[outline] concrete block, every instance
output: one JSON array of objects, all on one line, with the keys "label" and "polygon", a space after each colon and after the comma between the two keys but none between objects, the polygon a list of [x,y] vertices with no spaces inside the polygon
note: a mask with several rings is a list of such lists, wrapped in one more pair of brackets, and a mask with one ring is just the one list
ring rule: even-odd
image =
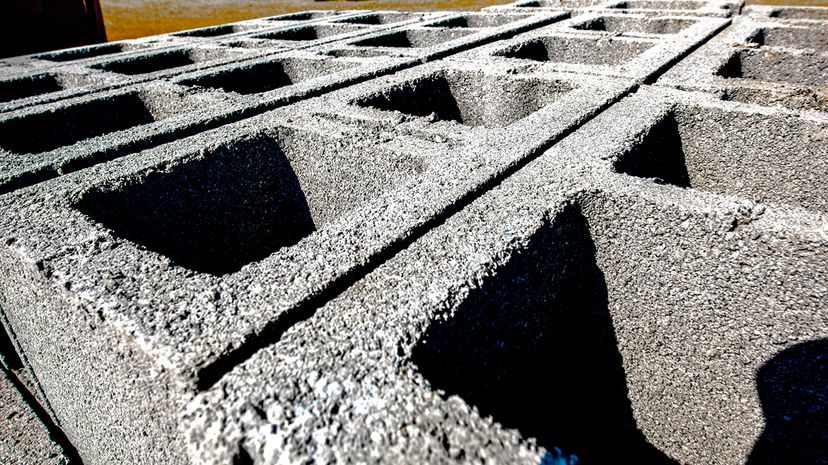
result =
[{"label": "concrete block", "polygon": [[[454,53],[561,19],[564,15],[554,14],[521,15],[501,26],[468,28],[460,34],[450,27],[426,27],[400,26],[400,34],[425,32],[443,34],[443,39],[430,46],[417,48],[401,54],[389,52],[388,47],[353,44],[364,56],[341,56],[331,45],[321,45],[314,49],[292,51],[172,76],[167,80],[156,80],[87,95],[0,113],[0,134],[4,135],[0,148],[5,160],[0,167],[0,192],[5,192],[130,153],[248,117],[306,98]],[[109,115],[105,125],[85,119],[87,127],[75,127],[75,115],[102,112]],[[370,40],[386,37],[387,33],[377,32],[360,40]],[[40,136],[43,125],[52,133],[47,139]],[[443,16],[444,19],[462,18],[468,15]],[[242,85],[225,84],[243,78]]]},{"label": "concrete block", "polygon": [[[1,303],[59,419],[84,458],[94,463],[129,457],[130,461],[182,463],[186,460],[175,430],[182,407],[197,390],[213,384],[231,367],[264,345],[381,261],[542,150],[633,88],[632,81],[515,70],[498,62],[466,60],[434,62],[377,79],[43,183],[0,198],[5,248],[0,264],[9,278]],[[410,105],[419,98],[433,103],[426,114]],[[49,321],[60,321],[67,328],[58,334],[47,329]]]},{"label": "concrete block", "polygon": [[[72,49],[55,53],[35,55],[11,59],[13,63],[28,67],[21,73],[5,77],[0,86],[8,82],[13,86],[21,80],[26,92],[10,93],[5,102],[0,102],[0,111],[7,111],[137,83],[149,82],[225,64],[237,64],[247,59],[264,57],[288,50],[299,50],[350,37],[446,15],[446,13],[386,13],[397,20],[386,23],[343,27],[328,21],[335,18],[363,18],[364,12],[344,11],[310,11],[303,15],[284,15],[165,35],[98,46],[113,52],[98,55],[77,52],[84,49]],[[59,65],[48,66],[48,71],[32,76],[30,68],[45,68],[37,65],[44,61],[57,61]],[[66,79],[73,74],[84,77],[85,81]],[[25,85],[29,80],[38,80],[39,85]]]},{"label": "concrete block", "polygon": [[511,10],[532,11],[555,10],[567,10],[577,13],[595,11],[610,13],[637,13],[647,15],[662,15],[666,13],[678,15],[728,17],[738,14],[743,4],[743,1],[718,0],[579,0],[519,0],[509,4],[492,6],[485,9],[486,11]]},{"label": "concrete block", "polygon": [[54,439],[33,410],[24,395],[18,388],[18,383],[13,374],[0,367],[0,432],[0,461],[5,464],[14,465],[40,464],[47,465],[68,465],[74,463]]},{"label": "concrete block", "polygon": [[[731,124],[734,134],[751,118],[766,119],[769,126],[802,125],[817,133],[828,125],[778,109],[764,114],[744,104],[716,101],[705,95],[676,93],[646,88],[613,106],[368,274],[364,279],[285,332],[277,342],[255,354],[189,403],[184,424],[188,445],[196,463],[362,462],[383,463],[552,463],[572,453],[588,463],[610,463],[624,456],[648,463],[820,463],[827,445],[819,436],[824,417],[826,337],[828,333],[826,216],[785,199],[759,204],[754,193],[713,185],[709,176],[722,170],[735,178],[745,173],[739,166],[700,168],[706,164],[729,163],[746,149],[742,139],[725,146],[692,134],[697,116],[705,114],[704,124]],[[672,114],[682,138],[689,183],[676,181],[670,167],[646,153],[666,114]],[[754,134],[753,149],[779,153],[775,136]],[[631,158],[660,172],[656,175],[626,169]],[[779,173],[791,168],[784,159],[772,159]]]},{"label": "concrete block", "polygon": [[570,72],[628,78],[643,82],[652,80],[728,24],[727,19],[669,15],[653,16],[633,14],[587,12],[558,23],[521,34],[511,39],[475,49],[480,56],[493,56],[517,66],[535,66],[552,71]]},{"label": "concrete block", "polygon": [[658,84],[689,90],[699,90],[712,93],[723,99],[745,102],[768,106],[782,106],[795,109],[828,110],[828,95],[825,90],[828,83],[828,36],[826,32],[827,21],[813,20],[789,20],[744,16],[736,19],[733,25],[694,53],[659,79]]},{"label": "concrete block", "polygon": [[822,193],[828,173],[828,114],[817,105],[824,48],[823,19],[787,19],[759,6],[734,19],[742,4],[728,1],[539,1],[472,13],[306,12],[0,62],[0,272],[0,359],[59,433],[71,446],[64,455],[92,464],[407,463],[575,463],[641,462],[707,464],[820,463],[828,454],[824,436],[828,326],[828,205]]}]

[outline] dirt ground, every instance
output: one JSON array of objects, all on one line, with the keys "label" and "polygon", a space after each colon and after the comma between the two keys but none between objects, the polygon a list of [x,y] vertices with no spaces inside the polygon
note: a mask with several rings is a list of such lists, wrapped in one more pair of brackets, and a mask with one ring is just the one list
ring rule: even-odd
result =
[{"label": "dirt ground", "polygon": [[[101,0],[104,19],[109,40],[121,40],[213,25],[310,9],[379,9],[402,10],[476,10],[488,6],[507,3],[511,0],[290,0]],[[752,0],[747,3],[828,6],[828,0]]]},{"label": "dirt ground", "polygon": [[105,24],[109,40],[118,40],[145,36],[230,22],[312,9],[356,9],[419,10],[478,10],[484,7],[499,4],[508,3],[509,0],[365,0],[328,0],[324,1],[306,0],[101,0]]}]

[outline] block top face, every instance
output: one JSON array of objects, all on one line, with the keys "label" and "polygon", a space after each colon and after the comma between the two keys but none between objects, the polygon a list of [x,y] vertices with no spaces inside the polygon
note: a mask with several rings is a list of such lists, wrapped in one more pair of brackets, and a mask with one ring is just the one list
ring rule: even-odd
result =
[{"label": "block top face", "polygon": [[[30,266],[41,260],[49,261],[49,279],[68,282],[62,289],[102,312],[187,384],[208,383],[221,374],[221,361],[259,334],[330,292],[364,273],[377,258],[392,252],[429,222],[441,218],[452,205],[536,151],[631,88],[631,82],[545,74],[514,74],[485,62],[448,71],[441,61],[396,74],[392,79],[382,78],[71,174],[1,197],[4,235],[9,239],[11,254]],[[351,102],[432,76],[447,76],[448,90],[461,98],[465,121],[491,123],[491,128],[410,115],[401,121],[402,113],[358,106]],[[463,99],[476,86],[504,104],[504,108],[484,107]],[[496,83],[511,78],[528,96],[499,95]]]},{"label": "block top face", "polygon": [[590,12],[581,14],[555,24],[521,34],[511,39],[475,49],[476,56],[541,67],[551,70],[622,77],[644,80],[673,63],[680,56],[710,37],[727,24],[727,19],[666,15],[656,17],[640,14],[627,14]]},{"label": "block top face", "polygon": [[659,80],[660,84],[686,89],[699,90],[715,93],[725,99],[772,106],[779,105],[794,109],[827,111],[825,91],[828,80],[828,39],[825,26],[828,22],[810,21],[789,21],[748,17],[740,17],[726,30],[669,71]]}]

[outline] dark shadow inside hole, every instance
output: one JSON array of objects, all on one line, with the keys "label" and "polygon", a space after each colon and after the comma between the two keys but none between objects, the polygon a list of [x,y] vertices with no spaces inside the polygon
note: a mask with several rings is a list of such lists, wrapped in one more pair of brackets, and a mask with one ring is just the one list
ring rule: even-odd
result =
[{"label": "dark shadow inside hole", "polygon": [[626,152],[621,155],[615,163],[615,170],[620,173],[643,178],[649,178],[660,184],[669,184],[683,188],[692,187],[686,164],[685,156],[678,124],[673,114],[669,114],[664,117],[644,134],[640,141],[636,143]]},{"label": "dark shadow inside hole", "polygon": [[309,41],[321,38],[316,28],[312,27],[301,27],[303,28],[298,28],[272,32],[272,33],[264,34],[255,37],[273,40],[300,41]]},{"label": "dark shadow inside hole", "polygon": [[212,27],[190,30],[174,34],[177,36],[190,37],[213,37],[230,34],[236,31],[233,25],[222,25],[220,26]]},{"label": "dark shadow inside hole", "polygon": [[47,74],[36,75],[0,82],[0,102],[5,102],[58,91],[63,89],[54,76]]},{"label": "dark shadow inside hole", "polygon": [[599,31],[607,31],[607,26],[604,18],[598,17],[573,26],[574,29],[584,30]]},{"label": "dark shadow inside hole", "polygon": [[46,111],[8,120],[0,124],[0,146],[13,152],[22,154],[43,152],[73,144],[86,139],[153,122],[157,120],[139,94],[122,94],[105,99],[92,100],[74,105],[62,107],[54,111]]},{"label": "dark shadow inside hole", "polygon": [[76,205],[77,209],[110,229],[117,235],[168,257],[176,264],[201,272],[220,275],[237,271],[246,264],[265,258],[279,249],[294,244],[315,230],[314,222],[298,179],[279,142],[269,136],[259,135],[218,149],[201,158],[171,167],[168,171],[148,173],[113,191],[91,191]]},{"label": "dark shadow inside hole", "polygon": [[302,13],[297,13],[277,16],[275,17],[266,18],[267,21],[302,21],[314,19],[313,15],[308,12],[300,12]]},{"label": "dark shadow inside hole", "polygon": [[552,58],[546,45],[540,40],[531,40],[520,45],[512,50],[507,51],[501,54],[509,58],[523,59],[537,61],[550,61]]},{"label": "dark shadow inside hole", "polygon": [[717,76],[718,75],[725,78],[739,78],[743,77],[742,68],[741,56],[738,52],[731,55],[729,59],[721,66],[717,72]]},{"label": "dark shadow inside hole", "polygon": [[828,457],[828,339],[820,339],[799,344],[784,350],[763,365],[757,372],[757,390],[765,418],[765,429],[755,445],[747,461],[747,465],[784,465],[788,464],[809,465],[825,464]]},{"label": "dark shadow inside hole", "polygon": [[294,84],[293,79],[286,73],[282,62],[275,61],[256,64],[242,68],[237,68],[190,80],[181,82],[186,85],[196,85],[204,87],[217,88],[229,92],[235,92],[241,94],[254,94],[268,91]]},{"label": "dark shadow inside hole", "polygon": [[254,465],[255,461],[243,446],[242,444],[239,444],[237,452],[233,456],[232,461],[232,465]]},{"label": "dark shadow inside hole", "polygon": [[404,48],[415,47],[410,38],[404,31],[388,34],[387,34],[372,38],[361,40],[354,43],[354,45],[361,46],[388,47],[399,48]]},{"label": "dark shadow inside hole", "polygon": [[449,120],[463,123],[462,113],[457,100],[447,79],[442,76],[435,76],[430,78],[406,83],[405,85],[390,89],[385,93],[375,95],[360,101],[360,105],[387,111],[396,111],[413,116],[424,117],[434,114],[438,120]]},{"label": "dark shadow inside hole", "polygon": [[346,18],[336,21],[340,23],[358,24],[367,25],[379,25],[383,24],[383,19],[380,15],[374,14],[372,15],[368,15]]},{"label": "dark shadow inside hole", "polygon": [[152,55],[143,56],[127,60],[112,62],[94,66],[94,67],[108,71],[128,75],[139,75],[193,64],[194,61],[187,52],[183,50],[168,52]]},{"label": "dark shadow inside hole", "polygon": [[553,225],[547,224],[537,231],[526,248],[517,252],[502,269],[469,294],[450,319],[435,321],[423,335],[413,352],[413,361],[433,387],[458,396],[477,408],[482,416],[490,416],[505,427],[518,429],[525,438],[533,437],[548,450],[557,447],[566,453],[577,455],[584,464],[618,463],[619,458],[638,464],[675,464],[672,460],[648,443],[636,426],[627,392],[627,384],[608,306],[607,290],[603,274],[596,263],[595,250],[586,221],[577,208],[571,207],[557,217]]}]

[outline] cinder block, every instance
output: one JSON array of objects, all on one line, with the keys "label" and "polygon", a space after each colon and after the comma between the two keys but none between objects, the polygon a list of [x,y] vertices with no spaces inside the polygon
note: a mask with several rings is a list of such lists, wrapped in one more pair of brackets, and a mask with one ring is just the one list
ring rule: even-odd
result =
[{"label": "cinder block", "polygon": [[809,20],[787,20],[744,16],[736,19],[730,27],[661,77],[659,84],[687,90],[698,90],[712,93],[723,99],[769,106],[782,106],[795,109],[808,109],[823,111],[828,110],[828,95],[824,94],[828,80],[828,36],[826,32],[827,21]]},{"label": "cinder block", "polygon": [[[456,28],[399,26],[401,34],[426,32],[443,34],[438,42],[401,53],[391,52],[388,47],[344,43],[349,49],[364,52],[364,56],[338,56],[341,46],[323,44],[307,50],[289,51],[171,76],[167,79],[138,83],[116,89],[24,108],[0,114],[0,133],[5,134],[0,150],[6,161],[0,168],[0,192],[5,192],[127,154],[248,117],[309,97],[455,53],[561,19],[562,13],[519,16],[502,26],[467,28],[461,35]],[[108,111],[110,116],[105,124],[99,125],[90,119],[86,123],[89,127],[76,128],[72,115],[92,111]],[[374,32],[359,40],[372,40],[397,33]],[[42,124],[55,134],[47,139],[39,137]],[[237,77],[245,78],[237,85],[227,84]],[[466,17],[462,15],[440,15],[445,19]],[[363,26],[381,29],[385,26]],[[282,28],[278,31],[296,31]]]},{"label": "cinder block", "polygon": [[49,432],[24,398],[11,374],[0,367],[0,432],[0,461],[5,464],[14,465],[38,464],[49,465],[66,465],[71,463],[70,458],[52,438]]},{"label": "cinder block", "polygon": [[[827,123],[780,110],[769,113],[739,103],[719,102],[704,96],[646,88],[616,104],[392,258],[280,337],[279,341],[255,354],[189,403],[184,424],[188,445],[196,463],[272,463],[302,460],[330,462],[439,463],[486,460],[513,463],[548,463],[563,454],[577,454],[584,462],[606,463],[628,455],[649,463],[819,463],[827,445],[818,437],[824,414],[826,336],[828,332],[826,215],[796,205],[788,198],[757,204],[756,194],[713,185],[701,163],[728,164],[744,149],[736,139],[726,147],[693,133],[692,124],[730,124],[735,134],[750,119],[766,119],[768,126],[803,125],[813,132],[824,132]],[[659,166],[646,149],[668,113],[672,115],[683,138],[689,183],[676,181],[671,166]],[[754,148],[767,155],[779,151],[777,137],[755,133]],[[712,166],[735,178],[743,175],[742,166]],[[625,168],[631,159],[654,170],[651,174]],[[781,155],[770,161],[780,173],[791,168]]]},{"label": "cinder block", "polygon": [[540,463],[629,461],[690,464],[819,463],[828,448],[823,436],[828,328],[828,205],[822,193],[828,173],[828,115],[817,106],[825,39],[819,19],[780,19],[783,9],[756,7],[739,17],[740,2],[670,0],[609,2],[539,0],[470,13],[304,12],[119,43],[0,61],[0,257],[0,319],[10,339],[0,339],[0,361],[19,353],[14,369],[85,463]]},{"label": "cinder block", "polygon": [[635,13],[647,15],[662,15],[666,13],[678,15],[722,17],[729,17],[738,13],[743,5],[743,1],[719,0],[579,0],[519,0],[509,4],[492,6],[485,9],[487,11],[514,10],[531,11],[556,10],[569,10],[574,13],[593,12],[620,13]]},{"label": "cinder block", "polygon": [[479,56],[493,56],[517,66],[538,66],[549,70],[630,78],[644,82],[652,80],[728,24],[727,19],[671,15],[651,16],[640,14],[606,13],[588,12],[563,21],[475,50]]},{"label": "cinder block", "polygon": [[[364,13],[351,11],[317,11],[299,15],[286,15],[170,34],[99,46],[102,50],[91,48],[72,49],[55,53],[35,55],[11,59],[10,62],[26,67],[22,73],[5,77],[7,81],[30,77],[31,68],[48,68],[59,76],[71,73],[88,77],[83,86],[61,87],[42,87],[40,91],[21,95],[0,105],[0,111],[6,111],[139,83],[153,81],[225,64],[238,64],[246,59],[266,57],[287,50],[299,50],[358,35],[416,22],[424,19],[446,16],[446,13],[382,13],[398,19],[391,27],[380,23],[347,28],[328,22],[334,18],[365,17]],[[317,31],[325,37],[312,37],[300,31]],[[292,40],[276,40],[280,35]],[[331,30],[338,30],[340,34],[332,34]]]},{"label": "cinder block", "polygon": [[[1,264],[17,294],[4,293],[2,305],[58,417],[79,423],[64,426],[84,457],[96,463],[128,456],[132,462],[184,462],[183,447],[174,431],[183,405],[198,390],[213,384],[232,366],[264,345],[383,260],[577,126],[633,88],[631,81],[514,70],[497,62],[466,60],[434,62],[371,81],[43,183],[1,197],[6,248]],[[409,108],[411,99],[432,99],[428,115]],[[62,321],[68,329],[58,334],[41,331],[49,321]],[[454,99],[457,112],[441,106]]]}]

